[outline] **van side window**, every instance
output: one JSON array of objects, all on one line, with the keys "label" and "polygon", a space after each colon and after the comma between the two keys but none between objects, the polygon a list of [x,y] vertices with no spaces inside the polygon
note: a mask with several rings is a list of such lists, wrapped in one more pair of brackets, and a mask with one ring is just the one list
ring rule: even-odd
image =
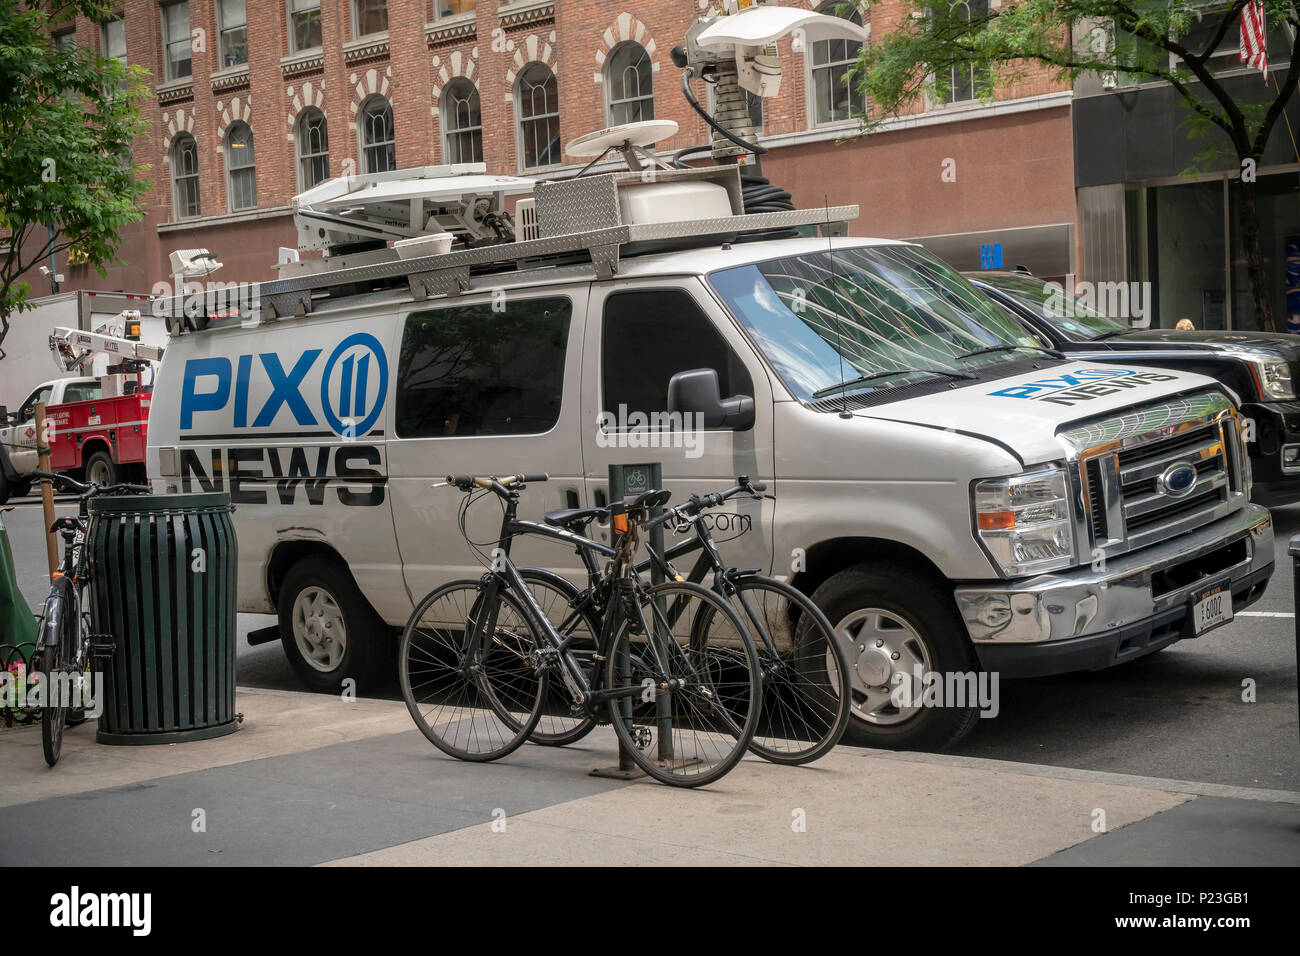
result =
[{"label": "van side window", "polygon": [[567,297],[507,298],[504,311],[496,311],[487,303],[418,312],[407,317],[400,354],[396,404],[396,430],[399,437],[452,437],[538,434],[550,430],[558,421],[561,405],[565,355],[573,305]]},{"label": "van side window", "polygon": [[740,394],[753,396],[753,387],[748,371],[692,296],[681,288],[617,292],[605,300],[602,330],[602,379],[603,409],[619,415],[620,405],[626,405],[628,414],[639,411],[648,414],[667,411],[668,381],[678,372],[708,367],[717,370],[721,398]]},{"label": "van side window", "polygon": [[102,389],[99,383],[78,383],[66,385],[64,395],[64,402],[74,402],[98,399],[102,397]]}]

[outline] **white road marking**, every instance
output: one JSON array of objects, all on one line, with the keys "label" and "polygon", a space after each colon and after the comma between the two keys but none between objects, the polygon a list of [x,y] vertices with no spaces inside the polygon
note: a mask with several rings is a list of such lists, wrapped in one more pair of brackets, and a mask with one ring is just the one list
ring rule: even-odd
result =
[{"label": "white road marking", "polygon": [[1236,614],[1237,617],[1254,617],[1277,618],[1295,618],[1294,612],[1277,612],[1255,611],[1243,611]]}]

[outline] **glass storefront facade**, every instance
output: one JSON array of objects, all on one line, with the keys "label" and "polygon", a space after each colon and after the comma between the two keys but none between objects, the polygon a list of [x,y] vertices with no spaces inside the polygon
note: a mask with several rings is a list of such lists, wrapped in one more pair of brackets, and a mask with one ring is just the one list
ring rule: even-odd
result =
[{"label": "glass storefront facade", "polygon": [[[1256,329],[1252,295],[1238,221],[1241,184],[1235,177],[1222,176],[1198,181],[1129,186],[1124,195],[1129,279],[1149,283],[1152,327],[1172,328],[1182,319],[1189,319],[1197,330]],[[1300,331],[1300,171],[1260,171],[1257,183],[1257,206],[1269,295],[1277,328]]]}]

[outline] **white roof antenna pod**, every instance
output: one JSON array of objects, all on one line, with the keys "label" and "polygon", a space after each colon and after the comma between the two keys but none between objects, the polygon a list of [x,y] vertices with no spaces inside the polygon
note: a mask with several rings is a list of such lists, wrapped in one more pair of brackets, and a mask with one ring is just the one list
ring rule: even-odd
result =
[{"label": "white roof antenna pod", "polygon": [[378,244],[446,232],[467,243],[511,239],[512,228],[504,207],[505,196],[532,193],[534,180],[510,176],[487,175],[484,163],[472,163],[417,168],[329,179],[292,199],[299,250],[324,250],[328,254],[363,244]]},{"label": "white roof antenna pod", "polygon": [[221,269],[223,265],[207,248],[173,250],[169,256],[172,275],[184,278],[197,278],[209,275]]},{"label": "white roof antenna pod", "polygon": [[869,34],[869,29],[846,19],[805,9],[779,6],[775,4],[758,4],[734,14],[716,17],[696,35],[694,42],[697,47],[714,55],[725,54],[730,47],[734,51],[739,86],[761,97],[772,97],[779,93],[782,69],[775,43],[786,36],[799,31],[807,43],[823,40],[842,39],[865,43]]}]

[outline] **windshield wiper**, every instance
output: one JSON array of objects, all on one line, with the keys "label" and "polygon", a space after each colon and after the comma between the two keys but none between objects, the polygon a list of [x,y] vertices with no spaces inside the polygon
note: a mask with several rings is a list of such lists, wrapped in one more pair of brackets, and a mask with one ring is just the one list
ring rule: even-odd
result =
[{"label": "windshield wiper", "polygon": [[1128,328],[1120,328],[1118,329],[1110,330],[1093,337],[1089,341],[1095,342],[1111,338],[1132,331]]},{"label": "windshield wiper", "polygon": [[833,392],[843,390],[881,378],[910,373],[944,376],[956,379],[972,379],[976,377],[972,373],[939,368],[918,368],[916,369],[903,369],[885,370],[859,376],[850,380],[820,389],[812,393],[812,398],[821,398]]},{"label": "windshield wiper", "polygon": [[1065,354],[1057,350],[1037,346],[1017,345],[998,345],[974,350],[958,355],[957,359],[964,359],[981,355],[1007,351],[1022,350],[1029,350],[1041,352],[1057,358],[1065,358]]}]

